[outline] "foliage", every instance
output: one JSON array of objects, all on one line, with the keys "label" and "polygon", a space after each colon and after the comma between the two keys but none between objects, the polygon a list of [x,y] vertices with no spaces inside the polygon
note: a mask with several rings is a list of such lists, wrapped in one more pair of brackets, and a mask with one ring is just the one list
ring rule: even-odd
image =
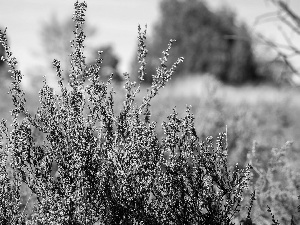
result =
[{"label": "foliage", "polygon": [[[43,23],[40,30],[42,43],[47,61],[52,61],[54,58],[62,61],[63,78],[68,81],[69,77],[69,73],[70,67],[69,63],[71,58],[70,54],[72,50],[70,46],[70,41],[73,36],[73,28],[75,24],[73,20],[67,19],[60,23],[57,18],[58,17],[53,15],[50,21]],[[88,37],[91,37],[95,32],[95,28],[86,23],[84,25],[85,32]]]},{"label": "foliage", "polygon": [[[145,76],[145,80],[150,83],[151,81],[151,74],[155,74],[155,69],[159,64],[158,58],[162,47],[166,45],[167,41],[172,38],[176,39],[176,43],[172,49],[174,55],[181,54],[185,57],[185,61],[178,69],[177,75],[187,73],[193,73],[208,72],[215,75],[218,79],[224,82],[236,84],[240,84],[249,81],[253,81],[257,79],[256,68],[252,48],[252,42],[251,37],[245,24],[238,23],[234,14],[229,8],[223,8],[214,12],[209,9],[204,1],[190,0],[165,0],[161,2],[161,17],[159,21],[156,25],[151,39],[149,43],[150,48],[148,62],[147,76]],[[133,63],[133,73],[135,73],[138,64],[135,60]],[[170,62],[176,61],[174,56],[170,56]]]},{"label": "foliage", "polygon": [[[63,64],[61,65],[64,79],[69,80],[69,75],[70,67],[69,63],[71,58],[70,59],[70,54],[72,50],[70,46],[70,41],[73,35],[73,28],[75,24],[73,20],[66,20],[61,24],[57,19],[57,17],[53,16],[51,21],[43,24],[41,31],[41,35],[44,48],[48,60],[55,58],[61,60]],[[102,51],[102,55],[103,60],[102,65],[99,71],[100,78],[104,81],[107,81],[109,76],[114,73],[113,80],[121,82],[122,78],[117,69],[119,61],[117,57],[113,52],[112,46],[108,45],[97,48],[91,48],[90,51],[93,58],[98,58],[98,51]],[[83,28],[87,36],[90,37],[95,34],[95,28],[86,23],[85,23]],[[96,63],[95,61],[91,61],[86,64],[90,67]],[[86,69],[85,74],[88,78],[88,72]]]},{"label": "foliage", "polygon": [[[26,209],[27,204],[20,206],[23,196],[18,192],[24,182],[36,197],[35,205],[30,216],[27,220],[27,224],[93,224],[97,222],[105,224],[233,224],[233,219],[239,210],[243,192],[249,185],[251,165],[241,169],[236,166],[229,166],[227,160],[227,134],[220,134],[215,144],[211,136],[202,141],[198,137],[191,108],[187,107],[185,116],[180,118],[175,109],[163,124],[163,137],[159,140],[150,109],[150,103],[171,78],[176,68],[183,59],[179,58],[170,68],[166,67],[172,42],[164,52],[152,81],[152,85],[139,105],[135,100],[140,91],[141,83],[145,75],[145,34],[139,26],[139,38],[138,60],[141,66],[139,70],[140,83],[131,82],[128,74],[124,74],[125,80],[125,98],[122,108],[117,115],[114,110],[114,89],[108,90],[112,77],[105,83],[99,81],[99,72],[101,61],[101,53],[95,64],[87,69],[83,52],[85,36],[82,29],[86,4],[76,1],[74,18],[75,24],[75,38],[72,42],[73,50],[71,57],[70,92],[62,82],[62,73],[59,60],[52,61],[57,73],[61,95],[55,94],[45,81],[40,93],[41,106],[33,116],[26,110],[24,93],[19,86],[23,75],[16,68],[17,61],[7,47],[6,32],[0,32],[0,40],[4,45],[6,53],[6,61],[13,73],[13,79],[10,91],[14,106],[11,112],[13,129],[10,133],[4,119],[1,123],[1,140],[5,135],[6,142],[1,145],[1,192],[0,217],[2,224],[24,224],[25,219],[24,210],[19,214],[19,208]],[[59,173],[55,180],[51,174],[52,161],[57,161]],[[84,85],[85,71],[90,75],[90,85]],[[47,140],[39,141],[38,132],[45,134]],[[12,168],[11,173],[7,173],[6,162]],[[20,114],[24,114],[24,120],[18,121]],[[168,159],[163,157],[168,151]]]},{"label": "foliage", "polygon": [[[5,50],[3,46],[1,44],[0,49],[0,58],[3,57],[5,57]],[[4,61],[0,60],[0,66],[1,68],[4,64]]]},{"label": "foliage", "polygon": [[1,60],[2,57],[5,57],[5,50],[3,46],[1,44],[0,48],[0,87],[3,88],[6,86],[7,82],[10,82],[11,80],[11,75],[8,71],[7,65],[5,64],[3,60]]}]

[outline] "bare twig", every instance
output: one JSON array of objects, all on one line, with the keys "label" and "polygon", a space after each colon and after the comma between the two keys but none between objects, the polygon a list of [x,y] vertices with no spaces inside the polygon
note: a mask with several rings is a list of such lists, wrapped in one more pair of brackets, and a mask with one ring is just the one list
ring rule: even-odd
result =
[{"label": "bare twig", "polygon": [[[291,58],[295,56],[300,56],[300,48],[294,43],[291,40],[282,28],[283,27],[278,27],[281,33],[287,44],[281,44],[268,39],[260,34],[257,35],[258,41],[270,47],[275,50],[277,54],[274,60],[281,58],[287,67],[292,71],[288,74],[286,73],[284,74],[290,76],[295,75],[300,75],[299,69],[294,67],[296,66],[291,62]],[[294,33],[300,36],[300,17],[291,9],[289,5],[281,0],[270,0],[277,8],[277,12],[270,12],[257,17],[256,22],[255,20],[255,25],[262,22],[266,22],[278,20],[280,22],[281,22]]]}]

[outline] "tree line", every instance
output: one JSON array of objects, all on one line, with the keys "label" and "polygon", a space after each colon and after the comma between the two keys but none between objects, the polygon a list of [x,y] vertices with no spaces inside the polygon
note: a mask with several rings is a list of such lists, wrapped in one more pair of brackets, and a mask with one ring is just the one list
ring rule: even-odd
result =
[{"label": "tree line", "polygon": [[[147,64],[146,74],[144,78],[146,83],[151,84],[152,80],[152,75],[156,74],[156,69],[160,63],[159,59],[162,55],[161,49],[166,49],[168,43],[171,38],[176,40],[172,48],[169,61],[170,65],[176,61],[174,57],[179,55],[184,57],[184,63],[177,70],[173,77],[183,76],[192,74],[196,75],[208,73],[225,83],[237,85],[248,83],[256,83],[268,81],[274,82],[278,82],[278,75],[276,78],[276,72],[285,66],[293,67],[286,56],[281,53],[282,57],[275,60],[271,66],[266,66],[266,60],[256,56],[254,52],[254,47],[257,41],[245,23],[238,20],[235,12],[231,9],[224,6],[216,10],[211,10],[205,0],[162,0],[160,6],[160,17],[154,26],[154,31],[146,43],[149,50],[146,60]],[[44,50],[51,66],[53,57],[61,60],[63,65],[69,65],[70,58],[66,57],[66,52],[71,52],[70,41],[72,34],[73,21],[70,19],[60,24],[54,16],[48,23],[43,23],[41,29],[41,38],[44,44]],[[97,58],[99,51],[103,51],[101,58],[103,59],[102,68],[99,72],[105,81],[113,72],[115,81],[122,81],[123,77],[118,69],[119,59],[111,45],[93,47],[91,51],[93,58]],[[297,16],[288,6],[279,0],[270,0],[277,6],[279,10],[284,12],[292,18],[296,23],[294,29],[299,30],[299,23],[297,23]],[[132,61],[132,67],[131,76],[137,80],[138,75],[136,71],[139,66],[136,57]],[[86,22],[85,29],[89,37],[95,33],[95,29]],[[1,79],[9,79],[10,75],[3,68],[1,74]],[[69,80],[68,71],[69,67],[62,68],[65,72],[64,76],[66,80]],[[91,61],[87,63],[89,68],[97,62]],[[4,50],[1,45],[0,50],[0,56],[4,54]],[[0,60],[0,69],[4,67],[4,63]],[[296,69],[293,68],[288,71],[292,72]],[[293,50],[296,46],[291,46]],[[271,45],[270,40],[267,44]],[[263,41],[267,42],[264,38]]]}]

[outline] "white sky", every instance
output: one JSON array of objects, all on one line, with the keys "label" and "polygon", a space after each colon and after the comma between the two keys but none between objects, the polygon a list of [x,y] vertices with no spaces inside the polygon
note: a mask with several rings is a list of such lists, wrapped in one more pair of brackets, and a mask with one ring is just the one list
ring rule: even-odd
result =
[{"label": "white sky", "polygon": [[[87,39],[86,46],[98,46],[104,44],[113,44],[115,52],[120,57],[120,72],[130,72],[130,64],[135,54],[137,35],[137,24],[143,25],[148,24],[148,35],[151,34],[154,22],[158,20],[160,0],[87,0],[87,10],[86,17],[89,24],[97,28],[97,32],[91,39]],[[0,0],[0,27],[8,27],[7,31],[12,52],[19,62],[19,67],[23,74],[30,73],[36,66],[43,65],[43,51],[41,45],[39,30],[40,30],[42,21],[49,21],[54,13],[61,20],[72,16],[75,0]],[[249,26],[253,25],[256,17],[265,13],[274,11],[274,7],[270,2],[263,0],[212,0],[207,1],[211,6],[216,7],[223,5],[227,5],[235,10],[238,18],[246,21]],[[256,26],[253,30],[262,32],[267,37],[280,40],[280,34],[274,23],[265,23]],[[300,0],[290,0],[289,3],[296,12],[300,15]]]}]

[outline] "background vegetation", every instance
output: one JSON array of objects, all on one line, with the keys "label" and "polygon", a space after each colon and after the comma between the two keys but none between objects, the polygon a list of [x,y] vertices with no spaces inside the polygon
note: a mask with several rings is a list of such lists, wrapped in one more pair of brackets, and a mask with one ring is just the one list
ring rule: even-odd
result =
[{"label": "background vegetation", "polygon": [[[170,63],[175,60],[174,55],[180,54],[185,58],[185,62],[177,69],[177,75],[182,74],[188,74],[211,73],[224,83],[241,84],[249,81],[254,82],[258,80],[259,76],[252,46],[253,42],[246,24],[242,23],[238,21],[235,14],[231,9],[224,7],[216,11],[210,9],[205,1],[189,0],[182,1],[178,0],[165,0],[161,2],[160,14],[162,16],[155,26],[154,32],[147,43],[149,47],[147,75],[144,80],[151,83],[151,75],[155,73],[155,68],[159,65],[160,49],[167,44],[169,39],[175,39],[176,41],[172,50],[172,55],[170,59]],[[132,73],[136,75],[136,60],[134,60]]]}]

